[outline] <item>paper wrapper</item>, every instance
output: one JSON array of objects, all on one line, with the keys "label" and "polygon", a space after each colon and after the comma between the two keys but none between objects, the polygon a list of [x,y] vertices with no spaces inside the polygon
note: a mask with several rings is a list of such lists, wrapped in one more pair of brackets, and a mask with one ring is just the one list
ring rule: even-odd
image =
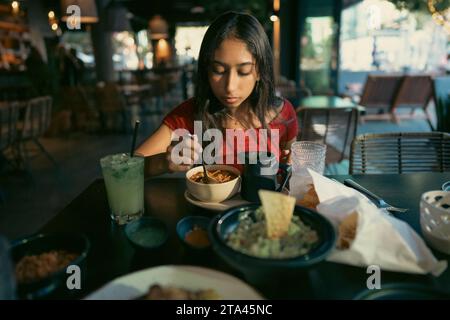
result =
[{"label": "paper wrapper", "polygon": [[354,212],[358,213],[356,236],[348,249],[335,249],[327,260],[334,262],[364,267],[371,265],[377,265],[383,270],[401,272],[425,274],[430,273],[435,276],[439,276],[447,267],[447,262],[437,260],[419,235],[406,223],[389,215],[386,211],[378,208],[368,199],[357,191],[342,184],[329,179],[307,168],[303,175],[291,177],[291,194],[299,200],[308,189],[303,186],[313,183],[320,202],[317,207],[317,211],[327,217],[334,224],[337,234],[341,222],[345,217]]}]

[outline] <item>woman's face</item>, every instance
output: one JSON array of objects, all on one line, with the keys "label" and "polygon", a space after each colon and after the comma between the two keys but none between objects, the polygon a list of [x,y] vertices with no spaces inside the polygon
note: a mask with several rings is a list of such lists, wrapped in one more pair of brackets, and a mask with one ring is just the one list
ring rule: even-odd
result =
[{"label": "woman's face", "polygon": [[215,51],[212,63],[208,73],[209,83],[212,90],[217,99],[225,106],[229,108],[237,108],[250,96],[255,86],[256,81],[260,79],[256,69],[254,56],[248,50],[246,45],[243,41],[232,38],[230,39],[225,39]]}]

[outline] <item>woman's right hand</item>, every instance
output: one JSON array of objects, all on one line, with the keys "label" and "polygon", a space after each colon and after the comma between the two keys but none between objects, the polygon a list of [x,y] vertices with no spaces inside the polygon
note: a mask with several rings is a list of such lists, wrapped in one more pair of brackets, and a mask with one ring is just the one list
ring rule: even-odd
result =
[{"label": "woman's right hand", "polygon": [[201,163],[202,155],[203,150],[201,145],[199,144],[197,135],[187,135],[182,137],[182,141],[174,142],[167,148],[166,154],[166,158],[168,163],[168,168],[170,172],[178,172],[187,171],[192,168],[195,163]]}]

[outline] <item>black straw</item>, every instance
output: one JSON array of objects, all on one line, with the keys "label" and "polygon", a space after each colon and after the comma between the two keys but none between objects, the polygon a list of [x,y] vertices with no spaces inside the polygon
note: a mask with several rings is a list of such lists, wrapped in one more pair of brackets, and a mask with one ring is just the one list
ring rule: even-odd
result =
[{"label": "black straw", "polygon": [[134,128],[132,143],[130,155],[131,155],[132,158],[134,155],[135,148],[137,136],[138,129],[140,124],[140,121],[138,120],[136,120]]}]

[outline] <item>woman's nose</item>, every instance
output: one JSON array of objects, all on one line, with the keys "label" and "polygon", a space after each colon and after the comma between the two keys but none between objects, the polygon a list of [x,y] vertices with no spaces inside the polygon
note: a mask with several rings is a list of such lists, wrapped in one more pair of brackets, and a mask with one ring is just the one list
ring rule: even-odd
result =
[{"label": "woman's nose", "polygon": [[226,81],[225,88],[227,93],[233,93],[237,87],[238,85],[238,76],[236,72],[230,71],[228,74],[228,78],[227,76]]}]

